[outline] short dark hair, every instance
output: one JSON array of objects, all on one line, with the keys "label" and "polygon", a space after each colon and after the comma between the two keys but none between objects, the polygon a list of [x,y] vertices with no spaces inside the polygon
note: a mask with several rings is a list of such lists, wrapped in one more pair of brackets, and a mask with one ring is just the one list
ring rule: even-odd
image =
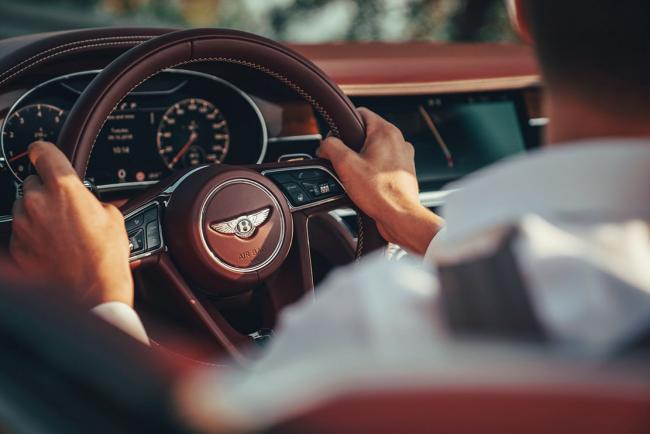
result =
[{"label": "short dark hair", "polygon": [[610,107],[609,109],[626,110],[626,107],[650,109],[650,0],[525,0],[524,7],[530,24],[542,70],[549,85],[574,93],[596,104],[625,103],[623,107]]}]

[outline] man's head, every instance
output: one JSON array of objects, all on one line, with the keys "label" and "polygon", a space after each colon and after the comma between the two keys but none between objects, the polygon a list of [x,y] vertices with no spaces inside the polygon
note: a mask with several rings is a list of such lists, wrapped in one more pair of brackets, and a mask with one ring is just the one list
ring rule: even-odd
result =
[{"label": "man's head", "polygon": [[567,94],[593,105],[600,111],[631,115],[641,115],[647,118],[650,113],[650,20],[650,2],[646,0],[512,0],[513,11],[521,34],[535,45],[548,88],[553,92]]}]

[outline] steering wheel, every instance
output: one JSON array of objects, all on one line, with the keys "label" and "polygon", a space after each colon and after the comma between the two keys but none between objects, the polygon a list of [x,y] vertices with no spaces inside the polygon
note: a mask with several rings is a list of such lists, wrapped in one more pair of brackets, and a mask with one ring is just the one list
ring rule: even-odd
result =
[{"label": "steering wheel", "polygon": [[[263,283],[272,285],[271,303],[275,312],[304,295],[313,295],[314,287],[309,245],[308,222],[311,215],[350,205],[349,200],[331,165],[323,160],[313,160],[264,164],[243,167],[208,165],[192,168],[174,175],[147,189],[122,207],[132,249],[132,268],[147,264],[156,268],[156,275],[176,291],[222,346],[235,360],[244,361],[240,348],[252,338],[234,329],[215,307],[215,300],[236,297]],[[150,77],[166,69],[197,62],[223,62],[253,69],[270,76],[305,99],[328,125],[330,132],[356,151],[361,149],[365,136],[364,126],[352,103],[332,81],[317,66],[287,47],[262,37],[238,31],[219,29],[194,29],[169,33],[150,40],[129,50],[103,69],[82,93],[68,115],[57,143],[68,157],[79,176],[84,179],[94,143],[108,117],[124,97]],[[358,257],[386,245],[372,220],[359,212]]]}]

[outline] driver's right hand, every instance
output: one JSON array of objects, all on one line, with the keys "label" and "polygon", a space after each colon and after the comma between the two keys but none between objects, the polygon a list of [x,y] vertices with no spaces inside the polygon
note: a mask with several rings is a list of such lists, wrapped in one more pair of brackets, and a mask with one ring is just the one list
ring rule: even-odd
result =
[{"label": "driver's right hand", "polygon": [[399,129],[376,114],[364,108],[358,110],[366,126],[366,140],[360,153],[356,153],[335,137],[326,138],[319,149],[318,155],[331,161],[349,196],[355,204],[377,223],[377,227],[386,241],[397,244],[415,253],[423,255],[434,236],[444,226],[444,220],[421,205],[415,167],[413,146],[405,140]]}]

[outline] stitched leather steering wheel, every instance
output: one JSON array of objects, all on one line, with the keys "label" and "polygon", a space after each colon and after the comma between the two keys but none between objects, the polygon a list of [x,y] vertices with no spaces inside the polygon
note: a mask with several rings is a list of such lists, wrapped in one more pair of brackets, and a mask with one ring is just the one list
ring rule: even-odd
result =
[{"label": "stitched leather steering wheel", "polygon": [[[236,360],[243,360],[239,348],[251,339],[234,329],[221,315],[214,302],[218,298],[237,296],[263,283],[273,282],[272,303],[277,310],[303,296],[314,293],[307,224],[311,215],[351,205],[331,166],[325,160],[309,160],[292,163],[275,163],[241,167],[210,165],[192,168],[172,176],[145,191],[122,207],[132,247],[132,266],[150,265],[157,268],[156,273],[165,283],[172,286],[218,341]],[[165,34],[134,47],[107,66],[85,89],[68,115],[59,137],[58,145],[69,158],[80,177],[84,178],[94,143],[108,117],[123,98],[148,78],[166,69],[197,62],[226,62],[267,74],[305,99],[328,125],[330,132],[356,151],[361,149],[365,136],[364,126],[352,103],[318,67],[294,51],[273,41],[243,32],[219,29],[192,29]],[[385,245],[372,220],[360,212],[357,257]],[[313,186],[311,193],[303,194],[305,185]]]}]

